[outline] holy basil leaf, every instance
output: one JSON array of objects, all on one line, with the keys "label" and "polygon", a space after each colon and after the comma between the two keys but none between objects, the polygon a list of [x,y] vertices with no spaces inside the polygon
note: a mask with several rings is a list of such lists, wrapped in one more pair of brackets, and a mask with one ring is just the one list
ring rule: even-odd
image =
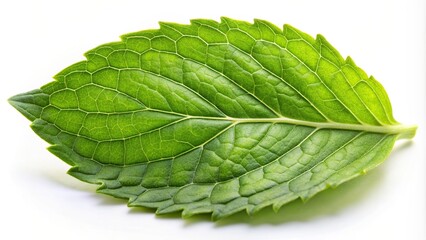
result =
[{"label": "holy basil leaf", "polygon": [[283,205],[298,198],[304,200],[329,187],[334,187],[371,169],[384,161],[398,138],[413,138],[416,127],[399,125],[393,118],[390,102],[384,89],[373,77],[368,77],[349,57],[345,60],[320,34],[316,39],[288,25],[282,30],[265,21],[255,19],[254,24],[225,18],[219,23],[211,20],[193,20],[190,25],[160,23],[160,30],[149,30],[123,35],[122,41],[102,45],[86,53],[87,60],[74,64],[55,76],[56,80],[36,90],[12,97],[9,102],[30,120],[34,131],[53,146],[48,149],[71,166],[69,174],[83,181],[102,185],[97,191],[117,197],[129,199],[129,205],[156,208],[158,214],[182,211],[184,216],[210,212],[215,220],[244,210],[251,214],[271,204],[276,211]]}]

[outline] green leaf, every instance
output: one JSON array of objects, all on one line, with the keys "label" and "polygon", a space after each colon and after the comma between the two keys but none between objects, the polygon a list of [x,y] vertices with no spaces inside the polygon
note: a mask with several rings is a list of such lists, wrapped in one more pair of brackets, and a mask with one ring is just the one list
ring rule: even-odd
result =
[{"label": "green leaf", "polygon": [[387,157],[398,138],[412,138],[415,134],[416,126],[402,126],[394,120],[389,99],[383,87],[373,77],[369,77],[349,58],[345,59],[319,34],[316,39],[288,25],[281,29],[265,21],[255,19],[254,24],[225,18],[220,23],[210,20],[192,20],[190,25],[160,23],[161,29],[137,32],[122,36],[122,41],[102,45],[86,53],[87,60],[72,65],[55,76],[56,80],[36,90],[12,97],[9,102],[31,121],[33,130],[51,145],[48,150],[72,166],[68,173],[83,181],[101,185],[98,191],[115,197],[129,199],[129,206],[142,206],[156,209],[159,214],[181,211],[184,217],[202,213],[211,213],[214,220],[245,210],[250,214],[270,205],[276,210],[285,204],[298,198],[304,200],[329,187],[335,187],[377,166]]}]

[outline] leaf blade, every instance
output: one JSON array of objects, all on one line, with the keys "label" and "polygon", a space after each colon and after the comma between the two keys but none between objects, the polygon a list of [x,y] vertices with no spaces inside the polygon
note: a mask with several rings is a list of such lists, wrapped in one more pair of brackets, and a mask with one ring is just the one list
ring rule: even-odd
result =
[{"label": "leaf blade", "polygon": [[87,60],[70,66],[55,76],[56,81],[48,84],[37,90],[10,98],[10,103],[30,120],[34,131],[52,145],[48,150],[72,166],[69,173],[80,180],[101,185],[98,191],[112,196],[129,199],[129,206],[156,207],[159,214],[180,211],[185,217],[200,213],[212,213],[212,218],[219,219],[243,210],[251,214],[271,204],[276,211],[286,203],[298,198],[305,200],[330,186],[334,187],[376,166],[386,158],[398,138],[412,138],[417,127],[400,125],[393,119],[391,105],[384,88],[373,78],[368,76],[349,59],[344,60],[337,51],[320,34],[316,39],[288,25],[282,30],[263,20],[255,20],[253,24],[223,17],[221,22],[200,19],[191,21],[190,25],[160,23],[160,29],[143,31],[124,35],[121,42],[102,45],[86,53]]}]

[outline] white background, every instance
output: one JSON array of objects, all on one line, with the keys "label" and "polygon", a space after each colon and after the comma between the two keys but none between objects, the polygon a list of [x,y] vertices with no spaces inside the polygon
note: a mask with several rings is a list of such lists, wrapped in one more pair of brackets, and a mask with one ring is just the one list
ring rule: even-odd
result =
[{"label": "white background", "polygon": [[[163,0],[141,1],[22,1],[17,0],[0,2],[0,82],[0,150],[0,239],[219,239],[411,239],[426,239],[426,204],[425,123],[426,11],[425,1],[420,0],[296,1],[247,0],[243,1],[222,0],[208,1]],[[80,182],[65,173],[69,166],[46,151],[47,144],[37,137],[28,126],[29,122],[5,102],[9,96],[37,88],[52,80],[52,76],[72,63],[82,60],[84,52],[103,43],[119,40],[118,36],[125,33],[156,27],[159,20],[186,23],[192,18],[210,18],[218,20],[220,15],[250,21],[254,18],[266,19],[277,25],[288,23],[312,35],[321,33],[345,56],[350,54],[357,64],[369,74],[373,74],[385,87],[392,101],[395,118],[403,123],[419,125],[418,134],[413,141],[400,141],[386,162],[368,174],[332,190],[321,193],[305,204],[296,202],[286,206],[277,214],[268,209],[250,218],[242,213],[216,223],[203,216],[182,220],[179,216],[157,217],[149,210],[128,209],[124,201],[95,193],[95,186]]]}]

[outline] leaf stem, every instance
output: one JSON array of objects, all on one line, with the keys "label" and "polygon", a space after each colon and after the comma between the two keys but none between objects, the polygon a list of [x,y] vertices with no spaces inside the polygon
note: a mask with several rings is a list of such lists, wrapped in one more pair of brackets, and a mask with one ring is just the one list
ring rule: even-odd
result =
[{"label": "leaf stem", "polygon": [[399,134],[398,139],[409,139],[413,138],[416,134],[417,129],[417,125],[399,125],[401,129],[401,130]]}]

